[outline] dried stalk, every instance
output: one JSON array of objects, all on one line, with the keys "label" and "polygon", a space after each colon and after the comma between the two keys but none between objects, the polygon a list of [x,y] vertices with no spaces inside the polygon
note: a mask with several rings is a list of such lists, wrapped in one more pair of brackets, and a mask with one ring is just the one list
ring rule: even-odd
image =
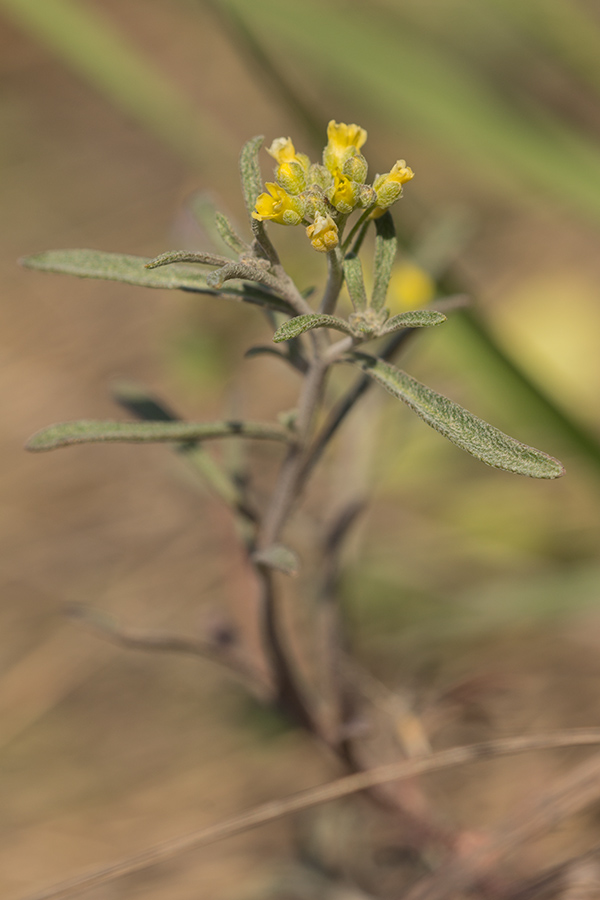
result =
[{"label": "dried stalk", "polygon": [[[600,744],[600,729],[577,730],[501,739],[441,751],[428,757],[395,763],[345,777],[330,783],[305,790],[285,798],[269,802],[223,822],[159,844],[138,854],[63,882],[23,900],[64,900],[80,891],[108,883],[120,877],[144,870],[181,854],[274,821],[294,813],[392,781],[499,757],[534,751]],[[508,830],[516,825],[512,821],[499,830],[491,852],[504,853],[549,824],[546,807],[553,806],[555,815],[565,816],[577,811],[590,798],[585,795],[588,787],[600,785],[600,758],[595,757],[538,800],[527,817],[516,823],[518,835],[512,838]],[[474,856],[469,869],[461,875],[458,863],[447,867],[454,879],[451,887],[443,885],[442,868],[428,880],[421,897],[443,897],[455,892],[457,884],[465,885],[480,877],[491,853],[482,851],[476,862]],[[410,898],[418,897],[415,890]]]}]

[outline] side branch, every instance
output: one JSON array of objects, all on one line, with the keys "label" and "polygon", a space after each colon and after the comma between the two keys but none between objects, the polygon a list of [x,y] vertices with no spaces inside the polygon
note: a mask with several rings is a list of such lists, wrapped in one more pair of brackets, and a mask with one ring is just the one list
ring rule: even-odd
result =
[{"label": "side branch", "polygon": [[190,655],[207,659],[231,670],[248,686],[263,697],[272,691],[263,676],[251,663],[241,656],[234,635],[229,633],[218,635],[212,640],[195,640],[179,636],[162,633],[152,633],[121,627],[109,616],[100,611],[81,605],[73,605],[68,610],[68,615],[73,619],[78,620],[101,637],[118,646],[133,649]]}]

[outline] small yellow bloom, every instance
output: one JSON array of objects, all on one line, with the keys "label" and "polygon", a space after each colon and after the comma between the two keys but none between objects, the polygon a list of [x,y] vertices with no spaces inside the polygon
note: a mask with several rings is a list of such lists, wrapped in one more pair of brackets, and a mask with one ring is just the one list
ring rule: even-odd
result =
[{"label": "small yellow bloom", "polygon": [[367,139],[367,132],[356,124],[348,125],[331,120],[327,127],[328,143],[323,152],[323,163],[333,173],[341,171],[344,163],[349,157],[356,155]]},{"label": "small yellow bloom", "polygon": [[312,247],[319,252],[327,252],[334,249],[338,246],[339,241],[337,225],[333,220],[330,215],[323,216],[319,215],[316,219],[313,225],[308,226],[306,232],[308,237],[311,241]]},{"label": "small yellow bloom", "polygon": [[340,212],[344,214],[350,214],[357,205],[357,195],[356,186],[346,177],[342,175],[336,174],[333,189],[329,198],[332,205]]},{"label": "small yellow bloom", "polygon": [[269,193],[260,194],[256,202],[256,207],[251,216],[260,221],[267,220],[286,225],[296,225],[301,221],[303,213],[303,204],[296,198],[288,194],[282,187],[274,183],[265,183]]},{"label": "small yellow bloom", "polygon": [[303,154],[297,154],[290,138],[281,138],[273,140],[268,152],[279,164],[276,170],[275,176],[280,185],[289,193],[298,194],[306,188],[308,171],[310,164],[309,158]]},{"label": "small yellow bloom", "polygon": [[373,186],[377,196],[377,208],[384,210],[393,204],[402,194],[402,185],[413,178],[414,174],[411,168],[407,166],[405,160],[399,160],[394,165],[389,173],[377,177],[374,182]]},{"label": "small yellow bloom", "polygon": [[274,140],[268,149],[267,152],[280,164],[296,159],[296,152],[293,144],[291,138],[285,138],[281,137]]}]

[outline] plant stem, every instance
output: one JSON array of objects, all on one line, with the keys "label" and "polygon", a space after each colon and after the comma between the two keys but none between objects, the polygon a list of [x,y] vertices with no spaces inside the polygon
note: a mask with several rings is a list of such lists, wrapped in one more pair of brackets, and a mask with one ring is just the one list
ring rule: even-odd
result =
[{"label": "plant stem", "polygon": [[343,282],[344,277],[343,268],[343,256],[339,247],[328,253],[327,257],[328,263],[328,279],[325,291],[320,305],[319,312],[325,314],[331,315],[335,308]]}]

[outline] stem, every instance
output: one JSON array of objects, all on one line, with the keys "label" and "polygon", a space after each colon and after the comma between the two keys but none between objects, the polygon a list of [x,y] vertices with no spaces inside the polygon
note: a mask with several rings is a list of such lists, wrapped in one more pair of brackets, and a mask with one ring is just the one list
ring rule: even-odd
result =
[{"label": "stem", "polygon": [[374,208],[374,204],[366,208],[354,225],[344,241],[341,249],[345,253],[358,229],[366,223],[369,216]]},{"label": "stem", "polygon": [[[328,444],[346,417],[363,394],[372,387],[373,381],[367,376],[362,376],[356,380],[346,393],[330,412],[326,422],[306,455],[299,482],[303,485],[318,462]],[[390,340],[379,357],[388,361],[394,354],[418,329],[406,328],[396,333]]]},{"label": "stem", "polygon": [[343,282],[344,277],[343,266],[343,256],[339,247],[331,251],[327,254],[328,264],[328,279],[325,291],[320,305],[319,312],[325,314],[332,314],[335,308]]}]

